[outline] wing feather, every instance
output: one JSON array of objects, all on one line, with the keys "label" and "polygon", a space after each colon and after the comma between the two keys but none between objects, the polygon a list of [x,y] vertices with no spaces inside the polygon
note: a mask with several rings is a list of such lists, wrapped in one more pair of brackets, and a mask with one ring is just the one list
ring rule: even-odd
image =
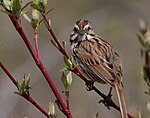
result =
[{"label": "wing feather", "polygon": [[[101,44],[96,42],[97,40],[86,40],[82,42],[78,45],[79,47],[75,50],[76,52],[76,59],[74,60],[78,61],[79,65],[81,65],[81,67],[84,73],[86,73],[85,75],[89,76],[87,77],[95,81],[102,83],[110,83],[108,84],[113,85],[114,78],[115,76],[115,72],[113,67],[110,67],[113,65],[108,58],[111,57],[110,55],[116,52],[112,50],[112,51],[108,53],[104,52],[108,50],[107,47],[104,47],[104,43],[102,46]],[[120,60],[118,59],[117,63],[119,63]],[[112,62],[115,63],[115,61]],[[120,69],[122,69],[121,66]]]}]

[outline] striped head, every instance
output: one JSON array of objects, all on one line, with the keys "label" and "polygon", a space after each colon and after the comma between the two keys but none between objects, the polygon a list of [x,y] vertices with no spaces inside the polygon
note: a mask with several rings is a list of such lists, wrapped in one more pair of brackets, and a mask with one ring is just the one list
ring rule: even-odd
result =
[{"label": "striped head", "polygon": [[76,21],[76,22],[70,36],[70,42],[71,44],[80,42],[86,40],[90,38],[92,38],[93,34],[94,36],[95,34],[91,26],[90,25],[88,20],[80,20]]}]

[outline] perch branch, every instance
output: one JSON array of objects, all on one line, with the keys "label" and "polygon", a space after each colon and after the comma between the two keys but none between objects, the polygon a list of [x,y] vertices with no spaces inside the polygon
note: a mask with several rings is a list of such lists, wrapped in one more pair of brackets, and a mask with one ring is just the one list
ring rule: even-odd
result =
[{"label": "perch branch", "polygon": [[[68,59],[69,59],[69,57],[67,53],[63,47],[61,45],[55,34],[52,29],[47,18],[45,13],[41,12],[43,13],[41,13],[45,22],[47,26],[47,28],[49,32],[58,46],[59,47],[59,51]],[[74,64],[73,67],[74,65],[74,70],[71,71],[73,72],[77,75],[86,83],[89,81],[85,78],[85,77],[80,71],[77,67],[76,68]],[[109,99],[108,98],[105,94],[101,93],[93,84],[92,90],[93,90],[105,100]],[[109,100],[110,103],[109,104],[110,106],[108,107],[112,107],[119,111],[120,111],[120,108],[114,103],[112,99]],[[128,114],[128,117],[130,118],[134,118],[132,115]]]}]

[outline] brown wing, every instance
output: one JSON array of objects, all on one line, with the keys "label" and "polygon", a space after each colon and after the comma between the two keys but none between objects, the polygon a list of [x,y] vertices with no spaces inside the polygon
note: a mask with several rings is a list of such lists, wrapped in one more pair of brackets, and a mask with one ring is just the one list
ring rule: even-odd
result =
[{"label": "brown wing", "polygon": [[76,59],[79,63],[82,69],[90,79],[101,83],[108,83],[111,85],[113,85],[113,82],[116,75],[117,74],[119,73],[122,77],[122,68],[119,56],[117,54],[109,44],[105,41],[97,39],[93,40],[87,40],[82,42],[77,46],[79,46],[76,51]]}]

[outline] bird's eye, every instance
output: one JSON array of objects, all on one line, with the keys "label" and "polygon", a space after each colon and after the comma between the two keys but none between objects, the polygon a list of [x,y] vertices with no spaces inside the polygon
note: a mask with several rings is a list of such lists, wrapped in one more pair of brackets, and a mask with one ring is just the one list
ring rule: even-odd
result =
[{"label": "bird's eye", "polygon": [[91,28],[92,27],[88,27],[87,30],[90,30]]},{"label": "bird's eye", "polygon": [[74,27],[73,31],[74,30],[76,33],[78,30],[78,28]]}]

